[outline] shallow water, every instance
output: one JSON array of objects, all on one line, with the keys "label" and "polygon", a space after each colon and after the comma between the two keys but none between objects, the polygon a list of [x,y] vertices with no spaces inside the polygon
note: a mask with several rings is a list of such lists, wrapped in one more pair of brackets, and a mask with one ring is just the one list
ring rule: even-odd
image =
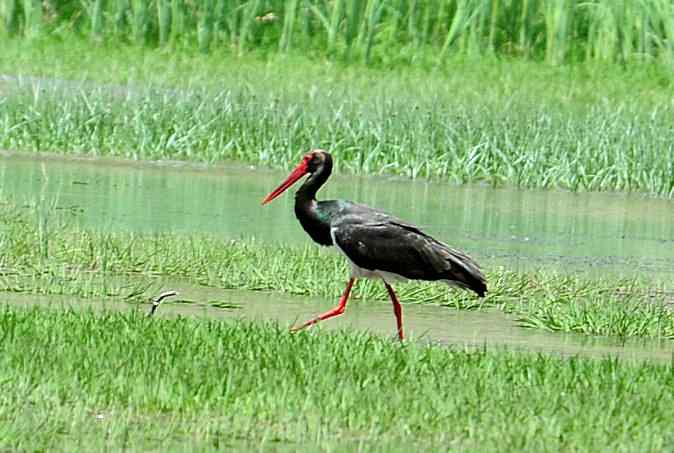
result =
[{"label": "shallow water", "polygon": [[[666,362],[674,362],[674,345],[671,341],[631,340],[624,342],[614,339],[590,337],[571,334],[563,334],[520,328],[512,318],[498,310],[459,311],[435,305],[413,305],[403,305],[405,333],[408,339],[415,342],[496,350],[503,349],[530,352],[550,353],[565,356],[575,355],[593,357],[613,356],[628,360],[651,360]],[[307,320],[333,307],[336,301],[292,296],[274,293],[224,290],[173,284],[165,288],[179,291],[178,297],[166,299],[158,308],[154,315],[163,317],[182,316],[201,318],[238,319],[265,321],[274,320],[287,327]],[[396,342],[395,320],[390,304],[352,300],[344,315],[323,322],[311,328],[320,330],[355,329],[389,337]],[[115,301],[104,302],[87,300],[78,301],[70,297],[41,296],[0,293],[0,303],[15,306],[48,306],[56,308],[131,310],[134,306]],[[149,312],[149,304],[138,308]]]},{"label": "shallow water", "polygon": [[[479,258],[484,267],[502,265],[512,269],[549,268],[570,272],[648,277],[671,287],[674,283],[674,201],[643,196],[606,193],[573,193],[558,191],[529,191],[481,187],[458,187],[445,184],[387,178],[346,177],[334,176],[320,194],[324,198],[345,198],[375,206],[419,225],[438,238]],[[309,240],[294,217],[292,191],[267,206],[260,206],[260,200],[286,176],[286,172],[270,171],[237,166],[211,168],[181,163],[136,163],[127,161],[78,159],[4,153],[0,159],[0,197],[22,204],[38,203],[52,204],[82,227],[110,231],[206,233],[228,238],[260,237],[267,241],[308,244]]]}]

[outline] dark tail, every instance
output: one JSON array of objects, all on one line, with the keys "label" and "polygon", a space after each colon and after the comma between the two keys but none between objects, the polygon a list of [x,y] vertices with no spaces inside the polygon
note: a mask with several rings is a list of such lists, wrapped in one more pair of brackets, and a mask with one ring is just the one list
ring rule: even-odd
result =
[{"label": "dark tail", "polygon": [[449,279],[456,283],[460,287],[474,291],[480,297],[484,297],[487,290],[487,281],[478,264],[469,256],[458,250],[448,248],[449,254],[449,260],[452,266],[448,274]]},{"label": "dark tail", "polygon": [[487,284],[486,279],[479,266],[472,258],[463,252],[452,248],[445,244],[415,229],[414,232],[423,237],[423,241],[418,241],[415,253],[421,256],[425,264],[424,275],[413,277],[424,280],[442,280],[465,289],[472,290],[480,297],[484,297],[487,290]]}]

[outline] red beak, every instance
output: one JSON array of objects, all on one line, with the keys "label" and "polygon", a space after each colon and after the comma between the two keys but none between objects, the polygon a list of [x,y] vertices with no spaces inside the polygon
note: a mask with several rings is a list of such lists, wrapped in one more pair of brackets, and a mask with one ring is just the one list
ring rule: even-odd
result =
[{"label": "red beak", "polygon": [[307,174],[308,164],[307,159],[304,159],[290,174],[279,186],[266,196],[262,202],[262,206],[270,202],[280,195],[306,174]]}]

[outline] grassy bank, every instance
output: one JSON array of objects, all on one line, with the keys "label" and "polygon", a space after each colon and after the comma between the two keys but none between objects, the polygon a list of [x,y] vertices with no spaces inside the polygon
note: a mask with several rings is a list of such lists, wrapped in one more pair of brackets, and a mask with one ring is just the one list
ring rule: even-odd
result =
[{"label": "grassy bank", "polygon": [[[13,42],[0,64],[0,72],[72,79],[51,84],[33,79],[5,79],[0,85],[5,96],[0,114],[0,146],[5,149],[120,156],[141,159],[183,159],[210,162],[235,160],[270,166],[288,167],[307,149],[324,146],[337,156],[338,171],[367,174],[390,174],[439,179],[456,183],[475,183],[583,190],[643,191],[669,197],[674,196],[674,113],[668,80],[649,68],[625,72],[611,68],[548,68],[535,63],[482,60],[457,61],[451,70],[431,74],[419,71],[388,73],[371,70],[356,70],[297,58],[266,60],[182,54],[170,56],[157,51],[103,47],[94,51],[79,44],[24,44]],[[96,79],[108,82],[104,87],[95,84]]]},{"label": "grassy bank", "polygon": [[0,446],[15,450],[132,448],[145,450],[188,447],[201,449],[238,448],[294,449],[301,445],[323,450],[405,451],[412,447],[491,451],[536,451],[587,450],[600,446],[615,451],[659,451],[671,444],[674,416],[672,394],[663,390],[674,385],[671,365],[631,364],[614,360],[566,359],[509,353],[469,352],[411,345],[403,347],[377,338],[359,334],[293,335],[272,325],[256,325],[238,322],[148,319],[140,315],[4,308],[0,308],[0,361],[4,390],[0,399]]},{"label": "grassy bank", "polygon": [[[0,257],[0,290],[33,294],[67,295],[93,299],[112,298],[133,303],[145,301],[158,290],[158,277],[190,282],[194,284],[229,289],[268,290],[297,295],[308,295],[334,299],[340,295],[349,272],[345,261],[332,250],[312,246],[286,246],[261,242],[255,240],[229,241],[203,235],[191,236],[169,234],[151,235],[100,233],[80,230],[60,221],[57,215],[45,208],[31,208],[26,212],[5,204],[0,219],[0,244],[3,252]],[[444,284],[412,283],[395,285],[404,303],[436,303],[459,309],[475,309],[481,306],[495,306],[514,314],[523,326],[559,331],[621,337],[674,338],[674,313],[664,305],[672,297],[647,280],[610,278],[590,279],[576,275],[563,275],[549,271],[518,273],[496,268],[486,270],[489,286],[488,296],[483,302],[468,292],[447,289]],[[381,283],[360,280],[354,292],[354,298],[387,301],[387,295]]]}]

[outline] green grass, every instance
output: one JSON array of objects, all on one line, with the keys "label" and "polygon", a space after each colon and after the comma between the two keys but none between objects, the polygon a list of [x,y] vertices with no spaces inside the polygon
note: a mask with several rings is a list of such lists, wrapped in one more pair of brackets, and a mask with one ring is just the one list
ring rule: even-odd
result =
[{"label": "green grass", "polygon": [[651,68],[623,72],[598,68],[595,74],[587,68],[545,68],[533,63],[486,61],[460,61],[447,73],[358,71],[301,59],[256,60],[180,55],[169,57],[160,51],[102,48],[97,51],[69,45],[14,45],[0,64],[0,71],[80,79],[105,80],[113,86],[74,82],[56,88],[30,80],[6,82],[0,115],[0,147],[13,150],[119,156],[137,159],[178,159],[214,162],[233,160],[268,166],[289,167],[307,150],[319,146],[334,152],[340,172],[433,178],[451,182],[583,190],[639,191],[670,197],[674,194],[674,128],[670,80]]},{"label": "green grass", "polygon": [[503,352],[467,351],[399,344],[367,335],[348,332],[322,335],[290,334],[278,326],[207,320],[145,318],[142,314],[9,308],[0,307],[0,364],[3,391],[0,400],[0,446],[12,450],[162,449],[286,449],[309,448],[322,451],[407,451],[411,448],[493,451],[575,451],[601,448],[613,451],[662,451],[673,443],[674,398],[668,390],[674,383],[673,365],[632,364],[613,359],[560,358]]},{"label": "green grass", "polygon": [[673,6],[669,0],[569,0],[565,1],[523,0],[431,0],[420,2],[393,0],[227,0],[209,0],[198,2],[179,0],[68,0],[43,4],[34,0],[7,0],[0,9],[0,33],[9,36],[18,36],[31,40],[47,37],[61,38],[76,35],[96,43],[103,41],[173,49],[192,49],[205,53],[215,49],[227,49],[230,53],[240,55],[254,50],[282,54],[302,52],[342,61],[393,66],[424,64],[445,65],[450,55],[476,56],[506,55],[555,63],[585,61],[636,65],[655,61],[664,66],[671,66],[674,56]]},{"label": "green grass", "polygon": [[[229,289],[264,290],[337,299],[349,274],[346,261],[332,250],[313,246],[287,246],[262,242],[252,239],[236,241],[219,239],[206,235],[143,235],[128,233],[115,234],[81,230],[61,221],[53,211],[29,208],[28,213],[10,205],[3,205],[0,219],[0,290],[30,294],[65,295],[89,298],[111,297],[133,303],[145,301],[159,288],[159,277],[190,282],[194,284]],[[403,303],[436,303],[459,309],[476,309],[482,307],[498,307],[513,314],[526,327],[594,335],[621,337],[642,337],[674,339],[674,313],[666,305],[668,296],[663,286],[644,279],[608,277],[592,279],[579,275],[564,275],[553,271],[515,272],[490,267],[486,272],[490,290],[484,301],[467,292],[447,289],[445,285],[419,282],[395,285]],[[386,290],[378,282],[360,280],[354,291],[354,298],[387,301]]]}]

